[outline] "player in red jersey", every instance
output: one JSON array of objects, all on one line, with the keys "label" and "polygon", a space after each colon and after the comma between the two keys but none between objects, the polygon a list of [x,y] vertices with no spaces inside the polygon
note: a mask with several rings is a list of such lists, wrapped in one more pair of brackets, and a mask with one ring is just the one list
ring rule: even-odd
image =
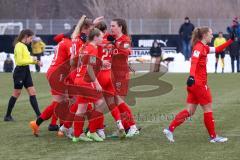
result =
[{"label": "player in red jersey", "polygon": [[[104,140],[106,138],[104,130],[104,114],[99,112],[94,109],[91,109],[91,111],[88,117],[89,124],[88,127],[89,132],[94,133],[95,131],[98,135],[100,137]],[[99,29],[104,35],[103,37],[103,41],[105,41],[105,34],[107,30],[107,26],[105,22],[103,21],[102,21],[97,24],[96,25],[95,27]],[[98,46],[98,56],[101,60],[101,55],[99,54],[102,50],[102,44],[105,42],[102,42],[101,46]],[[101,73],[101,71],[100,71],[97,78],[101,86],[103,87],[103,90],[105,90],[104,86],[102,86],[102,84],[99,78]],[[90,105],[89,107],[91,107]]]},{"label": "player in red jersey", "polygon": [[219,142],[226,142],[228,139],[224,137],[217,136],[215,130],[215,124],[213,116],[212,105],[212,98],[211,94],[210,89],[207,84],[207,55],[213,52],[220,53],[228,46],[233,42],[235,34],[232,34],[230,39],[226,42],[218,47],[210,47],[206,44],[209,44],[213,38],[212,31],[209,27],[202,27],[196,28],[193,32],[192,38],[193,52],[192,50],[191,62],[190,75],[187,81],[187,90],[188,94],[187,99],[187,109],[184,110],[178,113],[175,118],[170,124],[168,128],[163,130],[163,132],[167,138],[170,142],[174,142],[173,133],[176,127],[182,124],[186,119],[194,114],[196,110],[198,105],[200,104],[203,110],[204,114],[204,122],[209,134],[210,138],[210,142],[214,143]]},{"label": "player in red jersey", "polygon": [[[87,36],[89,33],[89,32],[93,25],[92,21],[89,19],[84,15],[80,18],[80,19],[74,30],[70,36],[71,36],[71,40],[70,55],[70,66],[71,64],[70,72],[68,76],[65,81],[69,84],[74,84],[74,81],[76,74],[77,59],[79,52],[80,49],[84,44],[87,40]],[[65,121],[63,125],[59,128],[58,135],[58,136],[62,136],[65,134],[66,136],[71,138],[71,129],[68,129],[72,126],[72,122],[70,121]],[[71,107],[73,109],[77,107],[71,106],[70,109],[71,111]],[[76,97],[72,97],[73,99]],[[66,116],[68,116],[67,114]]]},{"label": "player in red jersey", "polygon": [[[75,29],[76,25],[74,25],[67,33],[63,33],[59,34],[54,37],[54,41],[57,43],[61,42],[64,38],[66,38],[70,39],[72,34]],[[58,131],[59,127],[57,124],[58,117],[55,113],[54,111],[53,113],[50,124],[49,123],[48,130],[51,131]],[[56,58],[56,56],[55,54],[53,60],[52,64],[53,64]],[[62,60],[62,62],[65,62],[63,61],[64,59],[65,58],[69,59],[69,57],[63,57]],[[64,123],[62,122],[64,121],[60,120],[60,126]],[[55,64],[55,69],[57,65],[58,66],[60,66]],[[60,61],[61,61],[61,60],[57,60]],[[62,63],[58,63],[61,64],[62,64]],[[67,43],[69,43],[68,41]],[[52,71],[51,73],[53,73]],[[70,50],[71,52],[71,49]]]},{"label": "player in red jersey", "polygon": [[[98,72],[97,73],[98,67],[100,70],[100,62],[101,62],[98,57],[98,47],[97,47],[102,41],[103,35],[99,29],[95,28],[94,28],[90,31],[88,39],[89,42],[84,46],[83,47],[82,51],[79,56],[80,56],[80,64],[79,66],[78,64],[76,77],[74,81],[74,84],[82,87],[98,91],[98,92],[102,92],[102,88],[98,81],[96,77]],[[77,107],[76,114],[74,120],[74,136],[72,140],[74,142],[76,142],[80,140],[87,141],[95,140],[96,141],[103,141],[103,139],[95,132],[91,133],[91,129],[90,131],[87,138],[83,132],[83,127],[85,119],[84,117],[87,113],[88,104],[93,103],[95,107],[94,107],[97,112],[103,113],[102,107],[101,109],[100,106],[106,106],[103,99],[98,99],[95,97],[87,97],[82,95],[77,97]],[[91,139],[88,139],[88,137],[91,138]]]},{"label": "player in red jersey", "polygon": [[[84,14],[80,19],[78,23],[78,24],[73,27],[75,29],[71,29],[68,33],[64,34],[60,34],[54,37],[54,41],[56,41],[56,42],[62,39],[67,36],[67,37],[71,37],[71,38],[70,55],[71,60],[73,60],[77,55],[79,49],[86,41],[86,36],[91,28],[93,23],[92,22],[89,18],[88,20]],[[74,70],[70,69],[70,73],[66,81],[67,83],[72,84],[74,84],[73,83],[76,73]],[[56,124],[57,118],[56,114],[53,114],[51,123],[49,127],[51,126],[55,126],[53,125]],[[71,66],[73,66],[70,68],[76,68],[72,62]],[[62,132],[61,134],[63,134]],[[68,135],[70,135],[69,133]],[[69,127],[70,129],[70,126]]]},{"label": "player in red jersey", "polygon": [[112,67],[111,65],[112,73],[112,78],[113,82],[116,92],[115,100],[117,105],[119,105],[117,107],[120,112],[122,116],[122,120],[124,125],[124,128],[128,130],[126,137],[131,137],[139,134],[139,130],[137,129],[133,114],[129,106],[124,102],[123,97],[127,95],[128,89],[128,83],[130,75],[129,74],[128,57],[131,53],[131,40],[128,34],[126,21],[123,19],[113,19],[111,22],[111,27],[110,29],[112,34],[115,39],[116,40],[112,39],[114,43],[113,53],[112,58]]},{"label": "player in red jersey", "polygon": [[[68,79],[67,77],[67,82],[70,84],[74,84],[74,81],[77,73],[76,68],[78,61],[79,54],[82,52],[80,51],[84,44],[86,43],[88,35],[90,31],[94,26],[96,24],[102,21],[103,17],[100,17],[96,18],[93,22],[90,18],[89,20],[84,14],[79,21],[78,24],[73,33],[71,36],[72,40],[71,55],[71,70]],[[72,126],[72,122],[70,121],[66,121],[60,128],[58,134],[60,136],[66,135],[70,135],[69,131],[67,130]],[[76,112],[76,104],[73,104],[70,108],[71,112]],[[91,105],[88,107],[91,108]]]},{"label": "player in red jersey", "polygon": [[[50,77],[53,72],[56,71],[57,68],[67,60],[70,58],[70,49],[72,44],[71,42],[71,38],[69,37],[64,37],[61,42],[59,42],[55,49],[55,54],[51,64],[47,72],[46,76],[49,81],[50,79]],[[30,126],[32,129],[34,135],[38,137],[39,127],[43,121],[48,120],[53,114],[54,116],[54,110],[64,98],[64,96],[60,93],[57,92],[53,89],[51,89],[51,93],[53,98],[51,104],[45,108],[41,115],[36,119],[38,120],[32,121],[30,122]],[[52,130],[58,130],[58,126],[56,126],[53,124],[52,123],[56,123],[52,121],[52,122],[49,126],[49,129]],[[57,119],[56,116],[52,119],[54,119],[54,121]]]},{"label": "player in red jersey", "polygon": [[[112,43],[113,42],[108,41],[107,38],[109,34],[105,31],[107,31],[107,26],[105,22],[100,22],[96,27],[100,29],[104,34],[102,45],[98,46],[98,55],[102,62],[102,66],[97,78],[104,91],[106,91],[112,95],[105,96],[106,101],[109,109],[113,117],[116,122],[118,130],[118,135],[120,138],[124,138],[126,136],[123,124],[122,123],[120,112],[117,107],[114,100],[115,90],[114,86],[112,82],[111,73],[111,59],[113,48],[114,47]],[[104,116],[102,115],[98,115],[100,116],[96,118],[92,120],[91,120],[89,124],[95,123],[98,124],[97,129],[97,133],[104,139],[105,137],[103,125],[104,120]],[[98,122],[99,121],[103,122],[102,123],[102,124]],[[94,111],[93,114],[95,114]]]},{"label": "player in red jersey", "polygon": [[70,72],[71,72],[69,76],[68,81],[71,85],[72,83],[73,85],[76,74],[76,68],[79,51],[80,49],[84,44],[87,40],[87,36],[89,33],[89,32],[93,27],[93,23],[91,19],[88,19],[84,14],[79,21],[78,24],[73,32],[73,33],[71,36],[72,40],[71,55],[71,64],[72,68]]},{"label": "player in red jersey", "polygon": [[[100,22],[96,27],[100,29],[105,35],[103,41],[103,43],[98,47],[99,49],[98,54],[102,61],[102,67],[99,73],[97,78],[104,91],[111,93],[111,95],[105,96],[109,110],[110,110],[112,115],[117,123],[118,131],[118,135],[120,138],[124,138],[126,136],[124,128],[124,126],[128,129],[130,128],[128,121],[131,117],[125,117],[125,119],[123,119],[123,125],[122,123],[122,118],[119,110],[114,100],[115,98],[114,96],[116,92],[112,81],[112,72],[111,70],[112,56],[114,49],[114,44],[111,39],[112,38],[109,38],[110,34],[106,33],[107,27],[107,26],[104,22]],[[105,138],[104,130],[103,125],[104,120],[103,119],[103,115],[98,115],[98,117],[90,120],[89,123],[90,126],[95,123],[95,129],[98,128],[97,132],[100,137]],[[95,114],[94,110],[91,114]],[[89,127],[90,129],[91,131],[91,127]],[[123,126],[124,123],[125,125]]]}]

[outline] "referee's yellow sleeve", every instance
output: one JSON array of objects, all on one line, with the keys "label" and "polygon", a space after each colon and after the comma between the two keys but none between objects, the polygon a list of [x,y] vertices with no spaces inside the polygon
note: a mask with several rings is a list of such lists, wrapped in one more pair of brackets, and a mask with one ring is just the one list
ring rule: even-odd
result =
[{"label": "referee's yellow sleeve", "polygon": [[28,50],[26,45],[20,42],[19,42],[15,45],[14,52],[14,56],[15,62],[17,66],[25,66],[31,64],[37,64],[37,61],[34,61],[30,55],[30,52]]},{"label": "referee's yellow sleeve", "polygon": [[217,47],[217,37],[214,41],[214,47]]},{"label": "referee's yellow sleeve", "polygon": [[214,47],[217,47],[221,45],[226,42],[226,39],[224,38],[217,38],[219,37],[215,38],[214,43]]}]

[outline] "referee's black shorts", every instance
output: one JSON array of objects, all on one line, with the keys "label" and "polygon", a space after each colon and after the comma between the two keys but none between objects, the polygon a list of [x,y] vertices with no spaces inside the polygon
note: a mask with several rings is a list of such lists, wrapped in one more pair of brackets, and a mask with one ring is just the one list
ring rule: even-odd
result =
[{"label": "referee's black shorts", "polygon": [[32,79],[30,71],[29,65],[27,66],[16,66],[14,70],[13,76],[14,84],[14,89],[22,89],[24,85],[25,88],[32,87],[33,85]]},{"label": "referee's black shorts", "polygon": [[220,55],[222,59],[225,58],[225,52],[224,51],[219,53],[214,55],[216,56],[214,57],[219,58]]}]

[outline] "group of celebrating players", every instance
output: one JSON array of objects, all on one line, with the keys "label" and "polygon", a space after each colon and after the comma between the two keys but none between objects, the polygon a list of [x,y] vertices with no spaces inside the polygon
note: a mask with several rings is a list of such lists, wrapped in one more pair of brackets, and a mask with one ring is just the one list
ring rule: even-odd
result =
[{"label": "group of celebrating players", "polygon": [[[128,89],[128,85],[129,75],[127,62],[131,51],[131,40],[128,34],[126,21],[123,19],[112,19],[110,27],[110,33],[107,32],[107,26],[102,17],[97,18],[93,21],[84,15],[80,19],[77,25],[72,28],[67,34],[59,34],[53,39],[59,43],[56,47],[54,57],[46,75],[50,85],[53,99],[50,105],[46,107],[39,117],[35,120],[30,122],[30,126],[35,136],[39,136],[39,127],[43,121],[50,119],[52,116],[52,119],[48,129],[51,131],[58,131],[57,135],[70,137],[73,142],[84,141],[103,141],[106,137],[104,131],[104,113],[110,112],[114,119],[118,130],[116,135],[120,138],[131,137],[139,134],[139,130],[136,126],[133,115],[130,108],[124,101],[124,96],[126,96]],[[84,124],[85,118],[88,119],[88,133],[84,132]],[[59,117],[61,127],[58,128],[57,121]]]}]

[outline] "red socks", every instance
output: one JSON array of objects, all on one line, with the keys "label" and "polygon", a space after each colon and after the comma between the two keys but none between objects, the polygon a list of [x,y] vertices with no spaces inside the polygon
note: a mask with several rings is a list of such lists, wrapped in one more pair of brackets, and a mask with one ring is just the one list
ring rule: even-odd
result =
[{"label": "red socks", "polygon": [[[69,129],[72,125],[74,120],[74,117],[73,119],[69,118],[73,115],[68,114],[66,115],[67,119],[68,120],[64,121],[64,127]],[[76,103],[70,106],[70,112],[74,114],[75,114],[78,108],[78,104]]]},{"label": "red socks", "polygon": [[121,114],[122,123],[123,123],[125,129],[127,129],[131,127],[133,125],[135,125],[134,117],[132,113],[130,108],[129,107],[126,103],[121,103],[118,107],[119,110]]},{"label": "red socks", "polygon": [[111,114],[115,121],[118,122],[116,121],[121,120],[121,117],[120,112],[117,106],[115,106],[115,107],[111,109]]},{"label": "red socks", "polygon": [[83,129],[85,118],[81,116],[75,116],[73,124],[74,124],[74,136],[78,138],[83,132]]},{"label": "red socks", "polygon": [[215,125],[214,121],[213,114],[212,112],[205,112],[204,115],[204,122],[207,129],[210,137],[213,138],[217,137],[216,136],[215,129]]},{"label": "red socks", "polygon": [[58,118],[54,112],[52,116],[51,123],[49,124],[53,125],[57,125],[57,122]]},{"label": "red socks", "polygon": [[104,115],[101,113],[97,111],[93,110],[93,112],[92,110],[88,117],[89,124],[88,128],[89,127],[90,134],[91,133],[93,133],[97,131],[97,129],[103,129],[104,127],[104,123],[103,125],[104,121]]},{"label": "red socks", "polygon": [[177,114],[175,118],[171,123],[169,127],[169,129],[172,133],[173,132],[175,128],[182,124],[189,116],[190,118],[190,115],[188,111],[188,109],[187,111],[186,109],[182,111]]},{"label": "red socks", "polygon": [[58,102],[54,101],[49,105],[49,106],[45,108],[43,112],[41,113],[40,117],[44,120],[49,120],[47,119],[51,118],[52,114],[53,115],[55,108],[60,104]]},{"label": "red socks", "polygon": [[[213,113],[211,112],[205,112],[204,115],[204,122],[207,129],[210,137],[213,138],[217,137],[216,136],[215,130],[215,126],[213,117]],[[175,128],[182,124],[190,115],[188,111],[186,110],[184,110],[180,112],[176,115],[175,119],[171,122],[171,123],[169,127],[169,129],[172,133],[173,132]]]}]

